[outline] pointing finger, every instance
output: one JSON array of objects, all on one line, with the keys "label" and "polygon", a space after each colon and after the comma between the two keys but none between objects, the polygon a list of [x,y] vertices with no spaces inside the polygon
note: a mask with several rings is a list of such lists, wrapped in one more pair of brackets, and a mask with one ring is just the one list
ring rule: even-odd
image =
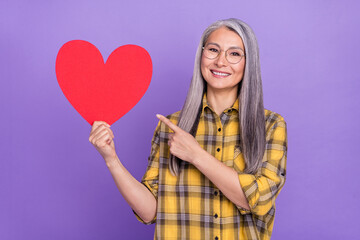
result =
[{"label": "pointing finger", "polygon": [[171,129],[176,133],[177,132],[182,131],[182,129],[177,126],[173,123],[167,118],[160,114],[156,114],[157,118],[164,123]]}]

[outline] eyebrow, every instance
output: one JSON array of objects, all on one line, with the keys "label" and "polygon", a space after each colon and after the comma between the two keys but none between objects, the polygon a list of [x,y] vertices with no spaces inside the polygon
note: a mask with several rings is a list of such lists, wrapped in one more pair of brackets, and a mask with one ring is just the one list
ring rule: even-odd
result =
[{"label": "eyebrow", "polygon": [[[239,49],[243,51],[245,50],[240,47],[236,46],[232,46],[227,49]],[[220,48],[221,48],[219,44],[211,42],[206,44],[207,45],[209,45],[210,44],[218,46]]]}]

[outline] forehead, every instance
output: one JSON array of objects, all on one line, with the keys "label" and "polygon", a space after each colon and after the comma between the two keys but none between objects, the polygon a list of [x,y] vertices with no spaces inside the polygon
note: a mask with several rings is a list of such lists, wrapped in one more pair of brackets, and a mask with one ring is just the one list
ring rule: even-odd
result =
[{"label": "forehead", "polygon": [[242,40],[240,36],[235,32],[231,30],[226,27],[220,27],[211,33],[208,38],[205,44],[213,43],[217,44],[221,47],[225,48],[234,47],[239,47],[243,49],[244,49],[244,45]]}]

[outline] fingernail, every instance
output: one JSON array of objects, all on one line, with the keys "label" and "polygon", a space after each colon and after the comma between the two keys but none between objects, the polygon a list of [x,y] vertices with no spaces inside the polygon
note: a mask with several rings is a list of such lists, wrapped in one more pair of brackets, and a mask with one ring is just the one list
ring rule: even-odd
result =
[{"label": "fingernail", "polygon": [[160,114],[156,114],[156,117],[160,119]]}]

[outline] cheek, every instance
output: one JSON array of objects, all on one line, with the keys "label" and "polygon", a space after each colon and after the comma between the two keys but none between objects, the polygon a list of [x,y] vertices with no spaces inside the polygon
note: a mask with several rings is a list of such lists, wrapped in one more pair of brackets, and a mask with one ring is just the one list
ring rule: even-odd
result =
[{"label": "cheek", "polygon": [[200,69],[201,67],[201,73],[203,77],[204,77],[204,76],[206,72],[206,62],[202,56],[201,62],[200,65],[201,63]]},{"label": "cheek", "polygon": [[237,75],[241,76],[241,79],[244,74],[245,68],[245,63],[242,63],[244,64],[240,64],[239,67],[238,65],[236,69],[233,69],[236,71]]}]

